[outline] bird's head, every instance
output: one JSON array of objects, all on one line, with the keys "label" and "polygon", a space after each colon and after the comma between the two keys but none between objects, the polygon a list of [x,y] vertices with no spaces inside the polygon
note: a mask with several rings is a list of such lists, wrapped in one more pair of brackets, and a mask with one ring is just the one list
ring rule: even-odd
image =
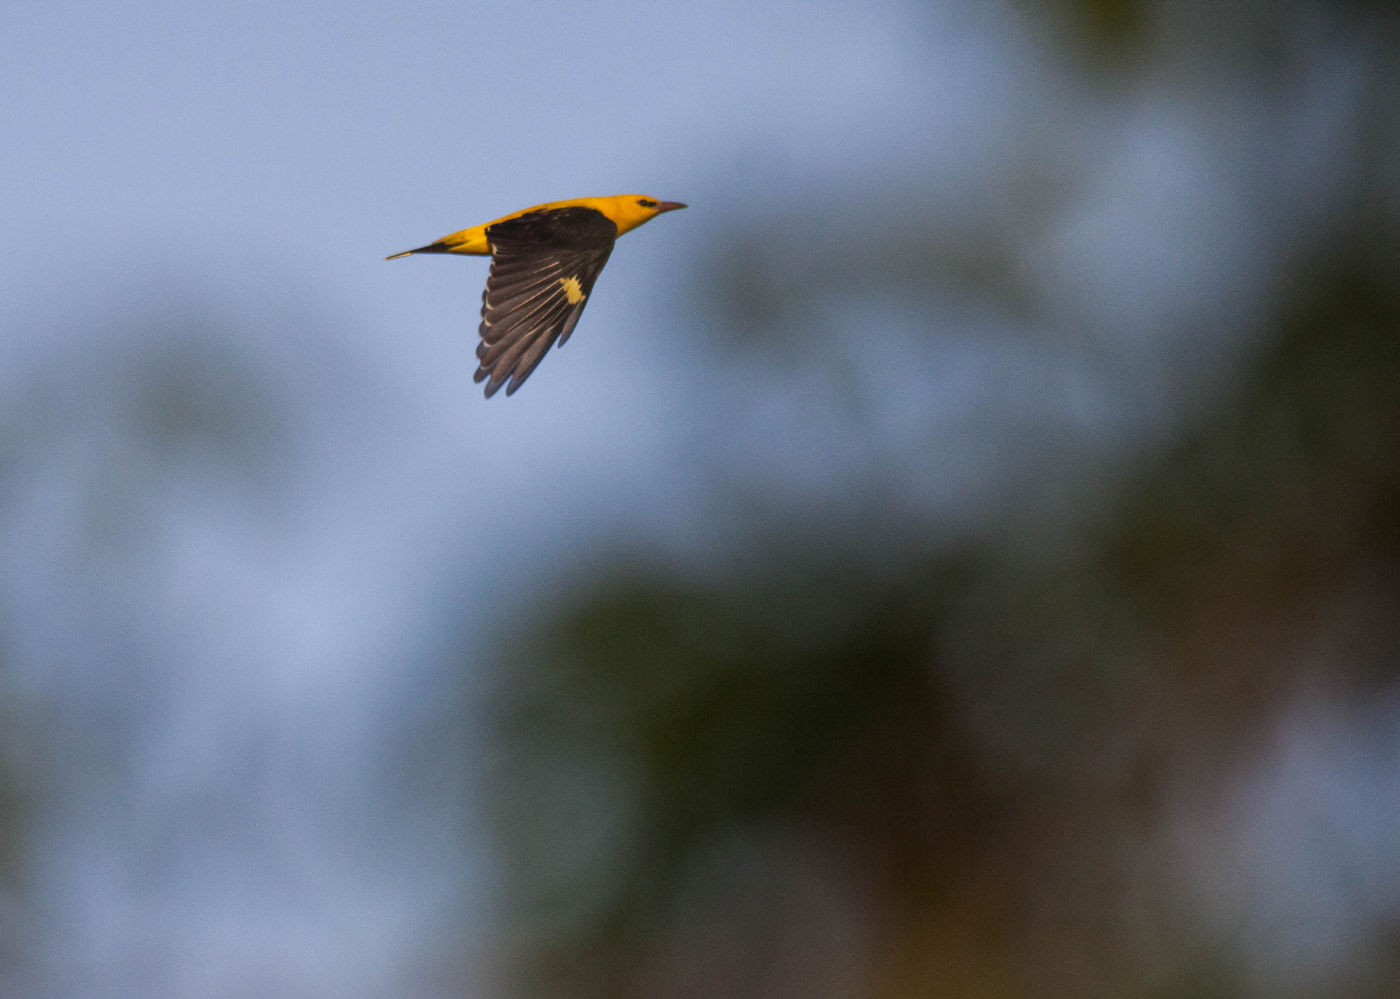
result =
[{"label": "bird's head", "polygon": [[630,194],[611,197],[610,213],[618,228],[618,235],[626,233],[661,213],[687,207],[684,203],[658,200],[645,195]]}]

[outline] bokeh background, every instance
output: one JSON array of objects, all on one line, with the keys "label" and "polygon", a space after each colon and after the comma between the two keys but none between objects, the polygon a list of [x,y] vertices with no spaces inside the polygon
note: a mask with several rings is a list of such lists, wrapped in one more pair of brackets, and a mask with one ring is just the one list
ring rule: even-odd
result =
[{"label": "bokeh background", "polygon": [[[0,3],[0,13],[0,995],[19,997],[1033,997],[1396,996],[1400,983],[1400,7],[1320,0],[618,4]],[[691,203],[621,241],[576,335],[515,397],[485,402],[470,379],[484,261],[381,257],[544,199],[634,191]]]}]

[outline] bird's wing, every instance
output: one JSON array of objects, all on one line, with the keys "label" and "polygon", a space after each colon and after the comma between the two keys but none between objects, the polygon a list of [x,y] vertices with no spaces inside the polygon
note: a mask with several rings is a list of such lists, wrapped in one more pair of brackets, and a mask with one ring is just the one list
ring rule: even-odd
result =
[{"label": "bird's wing", "polygon": [[525,381],[551,346],[565,341],[576,325],[598,276],[611,253],[618,227],[598,210],[572,207],[536,211],[491,225],[486,234],[492,250],[492,262],[483,300],[476,382],[487,381],[485,393],[488,398],[507,382],[506,395],[512,394]]}]

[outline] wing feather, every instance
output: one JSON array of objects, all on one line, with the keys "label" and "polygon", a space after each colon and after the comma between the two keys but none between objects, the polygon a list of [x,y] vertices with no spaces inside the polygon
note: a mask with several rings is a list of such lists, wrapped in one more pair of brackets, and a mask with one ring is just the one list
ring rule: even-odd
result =
[{"label": "wing feather", "polygon": [[616,236],[616,226],[598,211],[581,208],[536,211],[492,226],[486,232],[492,251],[492,263],[483,297],[477,370],[473,381],[486,381],[485,394],[489,397],[505,385],[508,396],[519,388],[555,343],[562,343],[576,326],[597,278],[610,255]]}]

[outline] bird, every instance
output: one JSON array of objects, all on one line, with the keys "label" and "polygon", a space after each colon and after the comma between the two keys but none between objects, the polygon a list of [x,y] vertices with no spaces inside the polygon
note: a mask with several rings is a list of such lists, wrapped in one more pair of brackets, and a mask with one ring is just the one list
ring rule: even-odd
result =
[{"label": "bird", "polygon": [[520,210],[487,223],[455,232],[428,244],[388,256],[386,261],[420,253],[489,255],[492,259],[482,301],[475,383],[485,382],[485,398],[491,398],[504,384],[508,397],[521,387],[553,344],[564,344],[576,326],[598,276],[610,256],[616,239],[660,214],[687,207],[684,203],[631,194],[555,201]]}]

